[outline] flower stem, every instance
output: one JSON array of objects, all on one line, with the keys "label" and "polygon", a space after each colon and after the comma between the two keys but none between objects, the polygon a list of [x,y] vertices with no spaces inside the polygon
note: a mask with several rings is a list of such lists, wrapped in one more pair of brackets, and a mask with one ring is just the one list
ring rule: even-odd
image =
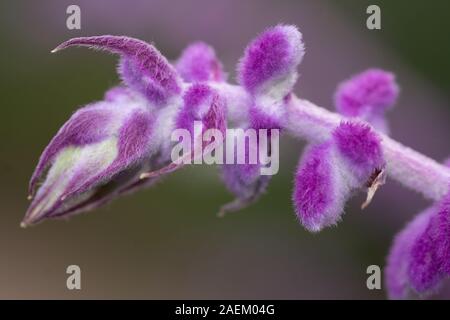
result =
[{"label": "flower stem", "polygon": [[[396,141],[379,131],[387,164],[387,176],[399,182],[406,187],[416,191],[431,200],[439,200],[449,192],[450,180],[450,168],[445,166],[426,156]],[[320,142],[330,136],[331,132],[345,117],[292,95],[286,102],[286,122],[284,128],[285,132],[311,142]],[[228,115],[232,121],[243,121],[248,108],[249,94],[239,86],[221,83],[213,85],[228,99]]]}]

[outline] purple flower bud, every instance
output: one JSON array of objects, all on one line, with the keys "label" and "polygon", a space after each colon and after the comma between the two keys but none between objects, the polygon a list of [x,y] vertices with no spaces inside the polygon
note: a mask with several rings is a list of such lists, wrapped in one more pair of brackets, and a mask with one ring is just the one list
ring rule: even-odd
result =
[{"label": "purple flower bud", "polygon": [[395,299],[399,299],[406,298],[415,292],[423,296],[433,292],[444,280],[450,276],[450,194],[437,204],[431,207],[419,214],[396,236],[387,260],[386,275],[386,282],[390,298]]},{"label": "purple flower bud", "polygon": [[[271,175],[261,175],[261,168],[266,165],[260,159],[259,151],[254,163],[250,163],[249,149],[261,150],[261,144],[260,137],[258,134],[255,141],[248,140],[248,147],[245,151],[245,164],[237,164],[236,158],[233,164],[227,164],[222,167],[222,178],[228,190],[236,196],[235,200],[222,206],[219,212],[219,216],[224,216],[226,212],[231,212],[240,210],[259,199],[259,198],[265,191],[271,179]],[[272,137],[273,133],[271,129],[275,129],[279,130],[281,125],[281,116],[266,114],[261,108],[251,107],[248,115],[250,127],[248,128],[257,131],[260,129],[267,129],[267,141],[264,147],[272,151]],[[278,138],[278,131],[276,138]]]},{"label": "purple flower bud", "polygon": [[[304,54],[304,48],[300,33],[295,26],[278,25],[265,31],[248,45],[238,66],[239,83],[252,95],[251,105],[248,112],[248,127],[252,129],[281,129],[286,112],[284,107],[285,99],[292,89],[297,78],[296,69]],[[239,210],[258,199],[266,189],[271,176],[261,175],[260,170],[262,165],[258,159],[257,164],[250,164],[246,158],[246,164],[227,164],[222,167],[222,177],[225,184],[230,191],[235,194],[236,200],[223,206],[218,214],[223,216],[226,212]],[[259,139],[252,148],[259,150]]]},{"label": "purple flower bud", "polygon": [[[440,201],[416,216],[395,238],[387,259],[386,274],[386,281],[389,297],[392,299],[402,299],[406,298],[415,292],[423,296],[433,292],[437,289],[444,280],[450,276],[450,192]],[[450,166],[450,158],[444,162],[446,166]]]},{"label": "purple flower bud", "polygon": [[32,195],[38,181],[43,180],[42,184],[37,191],[23,221],[23,226],[35,223],[43,219],[68,214],[86,207],[99,200],[98,191],[106,192],[104,186],[112,186],[123,181],[124,175],[128,175],[129,170],[137,166],[155,150],[157,143],[152,140],[154,117],[145,101],[139,96],[133,95],[127,92],[120,94],[120,90],[115,90],[113,95],[111,90],[109,100],[94,103],[79,110],[66,123],[52,140],[42,155],[30,183],[30,194]]},{"label": "purple flower bud", "polygon": [[419,293],[425,293],[436,288],[442,280],[450,276],[450,193],[443,200],[433,211],[427,222],[425,230],[418,235],[413,244],[411,250],[411,261],[409,267],[408,274],[412,288]]},{"label": "purple flower bud", "polygon": [[151,45],[140,40],[122,36],[116,36],[104,35],[106,36],[84,37],[70,39],[57,47],[51,52],[55,52],[71,46],[87,46],[96,49],[101,49],[122,55],[118,71],[126,85],[135,90],[145,95],[150,101],[156,105],[164,105],[170,97],[181,94],[181,82],[175,70],[161,53]]},{"label": "purple flower bud", "polygon": [[395,238],[388,257],[387,260],[387,265],[385,269],[386,277],[386,285],[389,297],[392,299],[399,299],[406,298],[410,293],[410,283],[408,273],[409,266],[411,259],[411,249],[415,240],[419,234],[422,234],[426,228],[427,222],[434,212],[433,208],[429,208],[415,217]]},{"label": "purple flower bud", "polygon": [[383,157],[379,139],[369,126],[358,122],[343,122],[332,132],[332,138],[320,144],[310,146],[299,163],[295,178],[293,200],[297,215],[303,225],[310,231],[319,231],[324,227],[336,224],[340,219],[346,201],[351,195],[354,190],[368,188],[368,200],[363,204],[364,208],[370,201],[379,185],[383,183],[382,176],[385,163]]},{"label": "purple flower bud", "polygon": [[360,116],[367,112],[377,112],[377,110],[383,111],[390,108],[394,105],[398,95],[399,89],[396,83],[394,74],[378,69],[370,69],[354,76],[339,85],[335,97],[335,101],[336,107],[340,113],[349,116]]},{"label": "purple flower bud", "polygon": [[[195,121],[202,121],[204,130],[212,128],[216,128],[224,132],[225,130],[225,107],[223,99],[220,99],[216,91],[206,84],[197,83],[192,85],[188,88],[183,96],[183,106],[177,116],[175,127],[189,130],[191,132],[191,136],[195,136],[193,129]],[[208,117],[208,112],[213,112],[214,118]],[[215,123],[216,120],[220,122]]]},{"label": "purple flower bud", "polygon": [[[259,199],[259,198],[266,190],[271,177],[267,176],[253,175],[253,179],[240,178],[248,173],[244,172],[249,169],[244,165],[224,165],[222,168],[222,178],[226,186],[236,197],[234,200],[221,206],[221,207],[217,216],[222,217],[227,213],[241,210]],[[258,171],[259,167],[257,167]]]},{"label": "purple flower bud", "polygon": [[176,68],[181,77],[187,82],[208,81],[215,81],[219,82],[225,80],[225,76],[222,69],[222,65],[216,56],[214,49],[210,46],[202,42],[197,42],[188,46],[182,53],[176,64]]},{"label": "purple flower bud", "polygon": [[313,232],[320,231],[323,227],[332,225],[337,223],[340,218],[345,200],[345,194],[348,193],[348,188],[339,174],[334,153],[332,142],[326,142],[318,145],[309,146],[300,162],[296,172],[293,199],[296,214],[303,226]]},{"label": "purple flower bud", "polygon": [[290,92],[296,80],[297,76],[296,69],[304,54],[304,47],[301,34],[295,26],[290,26],[278,25],[265,31],[250,43],[246,49],[238,67],[239,81],[250,93],[256,95],[264,92],[283,97]]},{"label": "purple flower bud", "polygon": [[383,156],[380,139],[376,133],[367,125],[361,122],[350,121],[352,122],[342,122],[333,132],[333,139],[339,152],[348,163],[350,170],[356,175],[358,180],[366,182],[375,171],[381,171],[385,166],[385,162]]},{"label": "purple flower bud", "polygon": [[[226,106],[225,101],[216,91],[206,84],[200,83],[194,83],[184,93],[182,106],[175,115],[172,129],[185,129],[189,131],[192,138],[191,146],[194,146],[191,154],[182,155],[191,161],[203,156],[207,146],[212,143],[217,141],[207,142],[203,140],[205,132],[210,129],[216,129],[220,131],[223,137],[225,135],[226,123]],[[172,172],[184,166],[185,161],[179,158],[177,163],[171,161],[170,155],[173,145],[168,138],[168,143],[163,141],[162,154],[162,158],[165,163],[161,168],[145,172],[140,175],[141,179],[155,178]],[[201,132],[196,132],[194,128],[196,121],[201,122]],[[222,143],[222,141],[216,143]]]},{"label": "purple flower bud", "polygon": [[337,89],[334,97],[336,109],[342,114],[349,117],[358,117],[371,123],[375,128],[384,132],[389,131],[385,122],[384,115],[385,110],[392,108],[398,96],[399,88],[395,80],[394,74],[378,69],[370,69],[354,76],[348,80],[340,84]]},{"label": "purple flower bud", "polygon": [[218,214],[221,218],[227,213],[241,210],[259,199],[261,195],[265,192],[271,179],[271,175],[261,175],[261,165],[258,156],[256,160],[256,164],[251,164],[249,152],[252,147],[254,150],[258,150],[256,146],[251,146],[249,140],[248,147],[245,151],[244,160],[244,164],[238,164],[237,157],[237,152],[236,145],[234,154],[235,156],[233,164],[225,164],[221,166],[221,174],[222,180],[229,191],[234,194],[235,198],[234,200],[221,206]]}]

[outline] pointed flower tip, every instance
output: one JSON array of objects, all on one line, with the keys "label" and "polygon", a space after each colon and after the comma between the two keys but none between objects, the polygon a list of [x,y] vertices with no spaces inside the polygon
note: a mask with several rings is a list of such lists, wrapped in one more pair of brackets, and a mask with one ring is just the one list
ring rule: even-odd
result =
[{"label": "pointed flower tip", "polygon": [[60,51],[66,48],[70,43],[79,38],[74,38],[67,40],[63,42],[58,45],[53,49],[49,52],[51,53],[55,53]]},{"label": "pointed flower tip", "polygon": [[296,70],[304,55],[304,47],[301,34],[295,26],[279,25],[268,29],[251,42],[246,49],[238,67],[239,82],[250,92],[254,94],[258,93],[276,85],[281,86],[284,95],[290,91],[296,80]]},{"label": "pointed flower tip", "polygon": [[341,83],[337,89],[334,97],[336,109],[342,114],[346,116],[357,117],[361,117],[367,120],[374,116],[378,115],[384,111],[393,107],[397,99],[399,91],[399,87],[396,81],[393,73],[379,69],[369,69],[356,75]]},{"label": "pointed flower tip", "polygon": [[224,133],[226,122],[225,116],[226,106],[225,100],[210,86],[204,83],[194,83],[186,90],[183,96],[183,105],[175,119],[175,127],[189,130],[194,139],[194,123],[197,121],[201,121],[203,126],[202,130],[213,129],[217,129]]},{"label": "pointed flower tip", "polygon": [[53,49],[49,52],[54,53],[55,53],[65,49],[72,46],[84,46],[82,45],[90,46],[94,46],[88,42],[93,42],[93,38],[100,38],[98,37],[74,37],[76,38],[71,38],[63,42],[58,45]]},{"label": "pointed flower tip", "polygon": [[181,93],[181,83],[178,74],[173,67],[161,53],[152,45],[137,39],[124,36],[103,35],[105,36],[82,37],[70,39],[56,47],[53,51],[59,51],[68,47],[75,46],[84,46],[95,49],[103,50],[120,55],[121,59],[118,70],[125,84],[131,88],[145,95],[150,102],[160,106],[165,105],[168,99]]}]

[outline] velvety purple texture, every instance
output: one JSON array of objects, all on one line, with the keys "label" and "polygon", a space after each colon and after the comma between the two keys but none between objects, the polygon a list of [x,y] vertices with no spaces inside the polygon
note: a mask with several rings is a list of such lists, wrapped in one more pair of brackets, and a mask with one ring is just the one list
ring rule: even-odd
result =
[{"label": "velvety purple texture", "polygon": [[[216,136],[210,141],[204,141],[204,134],[210,129],[215,129],[221,131],[221,139],[225,136],[226,122],[226,104],[224,99],[216,91],[206,84],[202,83],[195,83],[190,85],[183,96],[183,102],[182,106],[174,116],[174,129],[185,129],[190,132],[192,149],[190,155],[182,155],[185,156],[190,156],[190,161],[195,160],[198,155],[203,156],[205,149],[210,143],[220,144],[224,141],[215,141],[216,138],[220,138]],[[169,163],[164,163],[155,170],[150,170],[144,173],[144,179],[159,177],[175,171],[183,167],[185,164],[184,162],[178,163],[170,161]],[[202,126],[202,132],[195,132],[195,122],[200,122]],[[169,153],[165,149],[161,154],[163,159],[170,159]],[[198,146],[202,149],[197,149]]]},{"label": "velvety purple texture", "polygon": [[119,72],[125,84],[142,93],[153,103],[157,105],[163,105],[170,97],[180,94],[181,90],[180,85],[180,80],[175,70],[161,53],[156,48],[149,44],[137,39],[121,36],[116,36],[107,35],[103,36],[87,37],[74,38],[66,41],[53,50],[58,51],[71,46],[86,46],[97,49],[101,49],[120,54],[122,58],[119,65]]},{"label": "velvety purple texture", "polygon": [[224,99],[214,92],[211,101],[209,109],[203,117],[202,122],[205,130],[212,129],[217,129],[221,131],[223,138],[225,135],[225,131],[227,126],[226,119],[226,104]]},{"label": "velvety purple texture", "polygon": [[186,129],[190,131],[192,138],[194,134],[193,130],[194,126],[194,121],[201,121],[204,115],[201,111],[207,111],[201,109],[205,109],[205,104],[210,104],[212,99],[213,91],[207,84],[198,83],[190,86],[188,90],[184,93],[183,98],[183,104],[182,108],[178,114],[176,120],[175,128],[181,128]]},{"label": "velvety purple texture", "polygon": [[411,285],[417,292],[422,293],[436,288],[443,279],[450,276],[450,193],[435,209],[433,214],[427,222],[426,228],[415,240],[411,249],[411,261],[409,267],[408,274]]},{"label": "velvety purple texture", "polygon": [[302,224],[309,230],[314,232],[319,230],[326,225],[335,223],[338,219],[341,212],[338,210],[333,210],[337,190],[335,190],[333,178],[332,147],[332,143],[327,142],[317,145],[309,146],[299,164],[295,176],[294,184],[293,201],[297,216]]},{"label": "velvety purple texture", "polygon": [[387,264],[385,270],[385,278],[386,286],[389,298],[394,299],[405,299],[410,295],[411,291],[408,271],[411,260],[411,249],[416,238],[423,233],[431,216],[434,214],[434,208],[429,208],[415,217],[395,238],[387,259]]},{"label": "velvety purple texture", "polygon": [[[221,213],[237,211],[240,210],[259,199],[261,195],[265,192],[271,179],[271,176],[265,175],[260,175],[260,165],[242,164],[225,164],[221,166],[221,176],[224,183],[228,190],[235,195],[235,200],[222,206]],[[246,159],[248,159],[248,155],[246,153]]]},{"label": "velvety purple texture", "polygon": [[181,77],[187,82],[215,81],[219,82],[225,80],[225,76],[222,68],[222,64],[217,57],[213,48],[205,43],[201,42],[195,42],[187,47],[182,53],[176,64],[176,68]]},{"label": "velvety purple texture", "polygon": [[334,100],[336,108],[341,114],[353,117],[365,116],[370,113],[380,113],[394,105],[399,93],[399,88],[395,80],[394,74],[380,69],[369,69],[352,77],[339,85],[336,91]]},{"label": "velvety purple texture", "polygon": [[116,160],[119,167],[128,166],[144,157],[146,154],[150,145],[150,141],[152,133],[154,118],[149,111],[138,110],[131,114],[120,129],[119,134],[119,154]]},{"label": "velvety purple texture", "polygon": [[251,42],[246,49],[238,67],[239,82],[251,93],[255,93],[260,88],[269,81],[281,79],[296,71],[297,66],[300,62],[304,54],[303,45],[300,32],[293,26],[287,26],[280,25],[268,29]]},{"label": "velvety purple texture", "polygon": [[64,148],[68,146],[80,146],[93,143],[98,142],[107,137],[108,131],[108,124],[112,119],[113,113],[103,107],[103,103],[100,103],[87,106],[77,111],[63,126],[45,149],[40,158],[37,166],[30,181],[29,188],[29,194],[33,194],[37,182],[40,178],[45,170],[58,153]]},{"label": "velvety purple texture", "polygon": [[[267,30],[254,40],[250,44],[246,49],[238,67],[239,81],[251,94],[261,97],[266,93],[259,90],[272,81],[279,81],[295,73],[297,67],[303,55],[303,45],[299,31],[293,26],[279,26]],[[222,169],[222,177],[226,186],[236,197],[235,201],[221,208],[225,211],[233,211],[241,209],[261,196],[267,187],[271,177],[260,175],[261,164],[249,164],[248,149],[246,149],[245,164],[225,164]],[[248,114],[248,128],[253,129],[281,129],[282,113],[279,109],[276,113],[265,111],[266,107],[272,108],[276,103],[281,109],[283,100],[292,88],[293,81],[283,85],[282,95],[277,92],[281,101],[273,101],[272,97],[267,100],[269,106],[259,105],[254,96]],[[259,139],[255,142],[259,145]],[[268,134],[270,139],[270,130]]]},{"label": "velvety purple texture", "polygon": [[[233,193],[236,197],[235,201],[222,207],[223,211],[234,211],[239,210],[258,199],[265,191],[271,179],[271,176],[260,174],[261,164],[258,153],[255,165],[250,163],[249,152],[249,142],[247,139],[245,153],[245,164],[237,164],[237,160],[236,156],[237,152],[235,144],[235,164],[226,164],[222,166],[222,178],[228,190]],[[257,130],[261,129],[268,129],[268,143],[270,143],[271,129],[280,129],[280,124],[279,119],[272,117],[261,111],[261,109],[256,107],[251,107],[249,111],[249,128]],[[252,147],[259,151],[259,136],[257,131],[256,145]]]},{"label": "velvety purple texture", "polygon": [[[386,277],[386,281],[389,297],[393,299],[404,299],[409,297],[413,292],[423,296],[433,292],[450,276],[450,192],[440,201],[434,204],[418,215],[396,236],[387,259],[387,265],[385,269]],[[450,166],[449,158],[444,164]]]},{"label": "velvety purple texture", "polygon": [[333,139],[340,153],[348,162],[357,175],[360,180],[368,179],[373,172],[377,169],[382,170],[385,165],[382,149],[379,136],[368,125],[361,122],[353,121],[347,121],[341,123],[333,132]]},{"label": "velvety purple texture", "polygon": [[263,111],[260,107],[253,105],[249,110],[249,116],[250,127],[254,129],[281,129],[282,121],[281,117],[275,116],[276,115],[271,115]]},{"label": "velvety purple texture", "polygon": [[[66,197],[79,194],[108,181],[115,175],[131,166],[147,156],[148,154],[151,143],[150,139],[151,139],[154,118],[149,111],[137,110],[132,113],[125,121],[121,127],[118,134],[118,156],[108,168],[86,181],[80,184],[79,182],[75,183],[76,188],[68,188],[65,192]],[[83,179],[83,175],[79,176]]]},{"label": "velvety purple texture", "polygon": [[386,269],[386,281],[389,297],[393,299],[404,299],[409,297],[413,293],[425,296],[435,291],[446,279],[450,277],[450,193],[440,201],[416,216],[396,237],[388,256]]},{"label": "velvety purple texture", "polygon": [[223,134],[226,126],[225,119],[226,106],[224,100],[217,94],[218,93],[206,84],[197,83],[190,86],[183,96],[183,106],[176,118],[175,127],[189,130],[193,138],[194,132],[193,130],[195,121],[201,121],[203,125],[203,130],[212,129],[219,129]]}]

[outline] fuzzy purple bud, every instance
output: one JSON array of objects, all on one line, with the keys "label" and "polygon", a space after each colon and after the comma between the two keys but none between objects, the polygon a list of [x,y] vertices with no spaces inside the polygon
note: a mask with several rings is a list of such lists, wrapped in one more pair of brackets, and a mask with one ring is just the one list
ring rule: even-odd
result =
[{"label": "fuzzy purple bud", "polygon": [[408,272],[409,266],[411,259],[411,248],[418,235],[423,233],[427,226],[427,222],[434,212],[433,208],[429,208],[415,217],[395,238],[388,257],[387,260],[387,265],[385,269],[386,279],[386,285],[389,297],[392,299],[400,299],[405,298],[409,295],[411,290]]},{"label": "fuzzy purple bud", "polygon": [[367,125],[361,122],[350,121],[352,122],[342,122],[333,132],[333,139],[340,153],[344,159],[348,161],[348,164],[352,171],[357,175],[358,179],[366,181],[375,170],[381,171],[384,167],[385,163],[381,146],[381,142],[379,136]]},{"label": "fuzzy purple bud", "polygon": [[201,42],[195,42],[187,47],[182,53],[176,64],[176,68],[181,77],[187,82],[217,81],[216,82],[224,81],[225,77],[221,63],[217,57],[213,48],[205,43]]},{"label": "fuzzy purple bud", "polygon": [[304,54],[304,47],[301,34],[295,26],[289,26],[279,25],[265,31],[254,40],[247,47],[238,67],[239,81],[250,93],[255,94],[270,90],[277,90],[281,92],[279,96],[285,96],[292,88],[297,78],[296,69]]},{"label": "fuzzy purple bud", "polygon": [[181,90],[180,80],[175,70],[161,53],[156,48],[149,44],[137,39],[121,36],[116,36],[104,35],[106,36],[84,37],[70,39],[57,47],[51,52],[55,52],[71,46],[86,46],[91,48],[104,50],[121,55],[121,60],[119,66],[119,72],[125,84],[137,91],[143,94],[153,103],[157,105],[163,105],[170,97],[180,94]]},{"label": "fuzzy purple bud", "polygon": [[393,244],[387,259],[386,276],[386,282],[390,299],[403,299],[408,297],[413,293],[423,296],[433,292],[443,281],[450,276],[450,194],[437,204],[432,206],[416,216],[396,237]]},{"label": "fuzzy purple bud", "polygon": [[425,230],[415,239],[411,249],[411,261],[409,267],[408,273],[411,285],[417,292],[422,293],[432,290],[438,286],[442,280],[450,276],[450,194],[435,208],[433,216],[429,217]]},{"label": "fuzzy purple bud", "polygon": [[[222,113],[219,117],[221,121],[225,121],[224,116],[225,106],[215,91],[210,86],[200,83],[192,85],[188,88],[183,96],[183,105],[177,116],[175,127],[189,130],[191,132],[191,136],[194,136],[193,128],[195,121],[202,121],[204,125],[204,129],[215,128],[214,124],[209,124],[206,116],[210,109],[219,103],[220,103],[220,109]],[[217,129],[224,131],[225,124],[223,123]]]},{"label": "fuzzy purple bud", "polygon": [[38,180],[43,180],[42,184],[37,191],[23,221],[23,225],[33,224],[47,218],[65,215],[89,206],[94,202],[98,202],[99,198],[97,191],[104,186],[109,184],[114,185],[123,180],[123,174],[119,181],[114,181],[116,177],[137,165],[152,153],[157,144],[152,141],[154,117],[145,101],[139,97],[128,94],[121,95],[116,90],[114,98],[89,105],[77,111],[59,131],[44,152],[30,182],[30,189],[32,193]]},{"label": "fuzzy purple bud", "polygon": [[293,200],[297,215],[304,226],[311,231],[319,231],[324,227],[336,224],[342,215],[345,203],[355,190],[367,188],[368,198],[363,205],[364,208],[370,201],[379,185],[383,183],[383,175],[384,163],[380,142],[376,134],[365,124],[353,121],[351,122],[343,122],[334,130],[330,139],[322,143],[310,146],[308,150],[300,161],[296,173]]},{"label": "fuzzy purple bud", "polygon": [[390,108],[394,105],[397,98],[399,90],[394,74],[378,69],[370,69],[356,75],[339,85],[335,95],[335,104],[338,111],[344,115],[354,117],[361,116],[366,113],[376,113]]},{"label": "fuzzy purple bud", "polygon": [[[220,131],[222,139],[224,137],[226,126],[226,107],[225,100],[213,89],[209,85],[202,83],[194,83],[185,91],[182,101],[182,107],[178,109],[173,120],[174,124],[166,126],[175,129],[184,129],[189,131],[191,139],[190,147],[193,146],[190,154],[183,154],[181,158],[174,162],[169,161],[173,145],[169,139],[169,143],[163,141],[163,146],[160,151],[163,162],[170,162],[155,170],[146,171],[140,175],[140,179],[147,179],[161,176],[182,168],[187,163],[194,162],[205,155],[208,145],[212,144],[217,145],[221,145],[224,141],[215,141],[216,137],[211,137],[211,142],[203,140],[207,136],[210,129],[214,129]],[[195,127],[197,123],[201,123],[201,130],[196,132]]]},{"label": "fuzzy purple bud", "polygon": [[[394,241],[387,259],[386,274],[386,281],[389,297],[393,299],[406,299],[414,293],[424,296],[434,292],[442,283],[446,279],[450,276],[450,192],[441,200],[417,215],[396,237]],[[450,161],[446,160],[445,165],[450,167]]]},{"label": "fuzzy purple bud", "polygon": [[333,154],[333,146],[331,142],[327,142],[319,145],[310,146],[300,161],[295,178],[295,182],[293,200],[296,213],[303,226],[313,232],[320,231],[323,227],[336,224],[343,209],[344,199],[341,194],[346,192],[347,188],[340,177],[334,162],[335,158]]},{"label": "fuzzy purple bud", "polygon": [[235,195],[235,200],[225,204],[221,207],[218,215],[223,216],[228,212],[234,212],[242,209],[259,199],[261,195],[265,192],[270,181],[271,177],[267,175],[260,175],[260,166],[252,164],[226,164],[222,166],[222,179],[227,189]]},{"label": "fuzzy purple bud", "polygon": [[[301,61],[304,54],[304,47],[301,34],[295,26],[278,25],[265,31],[248,45],[238,66],[238,77],[241,84],[252,96],[251,104],[248,109],[248,128],[255,130],[262,129],[281,129],[286,112],[284,106],[285,98],[291,91],[297,78],[297,66]],[[271,177],[260,175],[261,164],[258,160],[256,164],[231,164],[223,166],[222,177],[228,189],[236,195],[236,199],[232,202],[221,207],[220,216],[226,212],[240,210],[260,197],[267,187]],[[260,142],[256,140],[254,148],[258,151]]]},{"label": "fuzzy purple bud", "polygon": [[[280,126],[280,118],[266,114],[260,108],[252,107],[248,115],[250,125],[248,129],[258,133],[260,129],[267,130],[267,137],[266,144],[263,145],[258,134],[254,140],[249,138],[246,145],[244,160],[244,164],[237,164],[236,158],[234,164],[226,164],[222,166],[222,178],[228,190],[232,192],[235,196],[235,200],[222,206],[218,216],[222,216],[227,212],[231,212],[240,210],[259,199],[265,191],[271,179],[271,175],[262,175],[261,170],[266,166],[260,158],[260,154],[257,151],[264,149],[270,150],[274,147],[272,138],[278,139]],[[250,160],[250,150],[256,150],[257,156],[253,164]],[[235,155],[237,151],[235,144]]]}]

